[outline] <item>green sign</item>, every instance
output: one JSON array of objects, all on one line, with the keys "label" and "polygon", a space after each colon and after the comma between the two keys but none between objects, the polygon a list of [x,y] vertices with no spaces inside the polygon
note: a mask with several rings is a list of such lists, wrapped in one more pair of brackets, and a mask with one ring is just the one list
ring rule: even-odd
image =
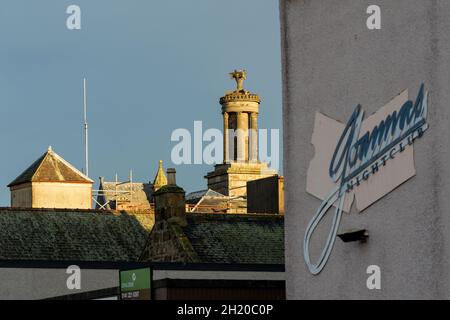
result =
[{"label": "green sign", "polygon": [[151,285],[151,268],[144,268],[142,269],[128,270],[120,272],[120,277],[121,299],[150,299]]}]

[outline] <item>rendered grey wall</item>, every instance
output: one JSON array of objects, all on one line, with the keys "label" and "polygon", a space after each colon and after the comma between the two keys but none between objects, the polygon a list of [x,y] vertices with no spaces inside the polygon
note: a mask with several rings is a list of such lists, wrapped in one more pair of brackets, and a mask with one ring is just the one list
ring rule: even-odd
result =
[{"label": "rendered grey wall", "polygon": [[[81,269],[81,289],[68,290],[66,283],[69,276],[66,272],[65,268],[54,269],[42,268],[0,268],[0,300],[30,300],[51,298],[103,289],[115,288],[119,286],[119,270],[107,269]],[[228,280],[266,280],[281,281],[285,280],[285,272],[229,271],[202,271],[180,270],[155,270],[153,273],[153,280],[170,279],[205,279]]]},{"label": "rendered grey wall", "polygon": [[[411,299],[450,298],[450,43],[450,0],[436,0],[280,0],[283,73],[284,160],[286,191],[286,244],[287,298],[292,299]],[[367,116],[375,112],[403,90],[409,89],[410,99],[414,100],[422,81],[429,92],[428,121],[430,128],[414,145],[416,176],[405,183],[361,213],[356,212],[354,206],[350,214],[344,214],[339,231],[366,228],[370,234],[368,243],[345,243],[337,239],[331,256],[324,270],[317,276],[309,274],[303,258],[303,239],[306,227],[322,201],[306,193],[306,173],[314,152],[311,140],[315,112],[319,111],[345,124],[356,105],[361,104]],[[369,5],[381,6],[382,29],[373,31],[366,28],[366,10]],[[381,290],[368,290],[366,268],[373,264],[381,267]],[[312,256],[316,258],[323,245],[322,241],[328,233],[329,224],[318,230],[312,240]]]},{"label": "rendered grey wall", "polygon": [[32,268],[0,268],[0,300],[32,300],[49,298],[109,288],[117,287],[119,284],[119,270],[81,269],[81,288],[72,290],[67,289],[67,280],[70,275],[66,273],[66,269],[62,268],[58,269]]}]

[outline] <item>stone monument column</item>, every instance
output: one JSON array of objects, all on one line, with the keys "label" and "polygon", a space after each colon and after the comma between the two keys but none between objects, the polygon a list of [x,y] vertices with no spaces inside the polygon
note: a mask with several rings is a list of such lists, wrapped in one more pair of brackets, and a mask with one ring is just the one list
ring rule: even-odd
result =
[{"label": "stone monument column", "polygon": [[[224,139],[224,163],[215,165],[214,171],[208,172],[206,178],[208,181],[208,188],[228,196],[234,197],[247,196],[246,182],[275,175],[276,171],[268,169],[268,163],[258,161],[258,136],[257,138],[258,126],[257,119],[259,115],[260,97],[256,94],[250,92],[244,88],[244,81],[246,78],[246,70],[236,70],[230,73],[230,77],[236,81],[236,88],[232,91],[228,91],[219,100],[223,117]],[[229,136],[225,135],[228,128]],[[245,210],[242,207],[237,210]],[[252,129],[253,134],[249,134]]]},{"label": "stone monument column", "polygon": [[251,130],[250,139],[251,137],[250,146],[251,150],[250,161],[255,162],[258,160],[258,124],[257,119],[258,121],[258,115],[256,112],[252,112],[251,115]]},{"label": "stone monument column", "polygon": [[226,163],[227,163],[230,161],[229,156],[229,134],[228,130],[229,118],[228,112],[224,112],[223,115],[223,152],[224,158],[223,162]]},{"label": "stone monument column", "polygon": [[239,162],[248,161],[248,113],[244,112],[237,112],[237,124],[236,128],[237,144],[237,161]]}]

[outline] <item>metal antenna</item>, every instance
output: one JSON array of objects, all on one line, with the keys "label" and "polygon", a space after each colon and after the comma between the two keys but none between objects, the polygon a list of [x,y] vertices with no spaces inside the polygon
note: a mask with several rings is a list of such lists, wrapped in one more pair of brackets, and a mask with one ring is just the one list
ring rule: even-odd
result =
[{"label": "metal antenna", "polygon": [[85,172],[86,176],[89,176],[89,171],[88,152],[88,132],[87,113],[87,106],[86,87],[86,78],[83,78],[83,84],[84,104],[84,137],[85,157]]}]

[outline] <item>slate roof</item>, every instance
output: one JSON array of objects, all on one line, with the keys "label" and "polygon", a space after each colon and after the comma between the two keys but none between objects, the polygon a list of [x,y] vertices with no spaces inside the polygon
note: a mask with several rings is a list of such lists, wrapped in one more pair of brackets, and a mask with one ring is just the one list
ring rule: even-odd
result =
[{"label": "slate roof", "polygon": [[154,214],[144,214],[120,213],[109,211],[59,209],[30,209],[0,208],[0,260],[45,260],[62,261],[66,260],[79,261],[137,261],[149,235],[154,223]]},{"label": "slate roof", "polygon": [[189,240],[201,263],[229,263],[252,264],[284,264],[284,217],[279,215],[233,214],[186,214],[187,226],[183,227],[183,232]]},{"label": "slate roof", "polygon": [[50,148],[30,166],[8,185],[8,187],[30,182],[65,182],[88,183],[92,183],[94,182],[57,154]]}]

